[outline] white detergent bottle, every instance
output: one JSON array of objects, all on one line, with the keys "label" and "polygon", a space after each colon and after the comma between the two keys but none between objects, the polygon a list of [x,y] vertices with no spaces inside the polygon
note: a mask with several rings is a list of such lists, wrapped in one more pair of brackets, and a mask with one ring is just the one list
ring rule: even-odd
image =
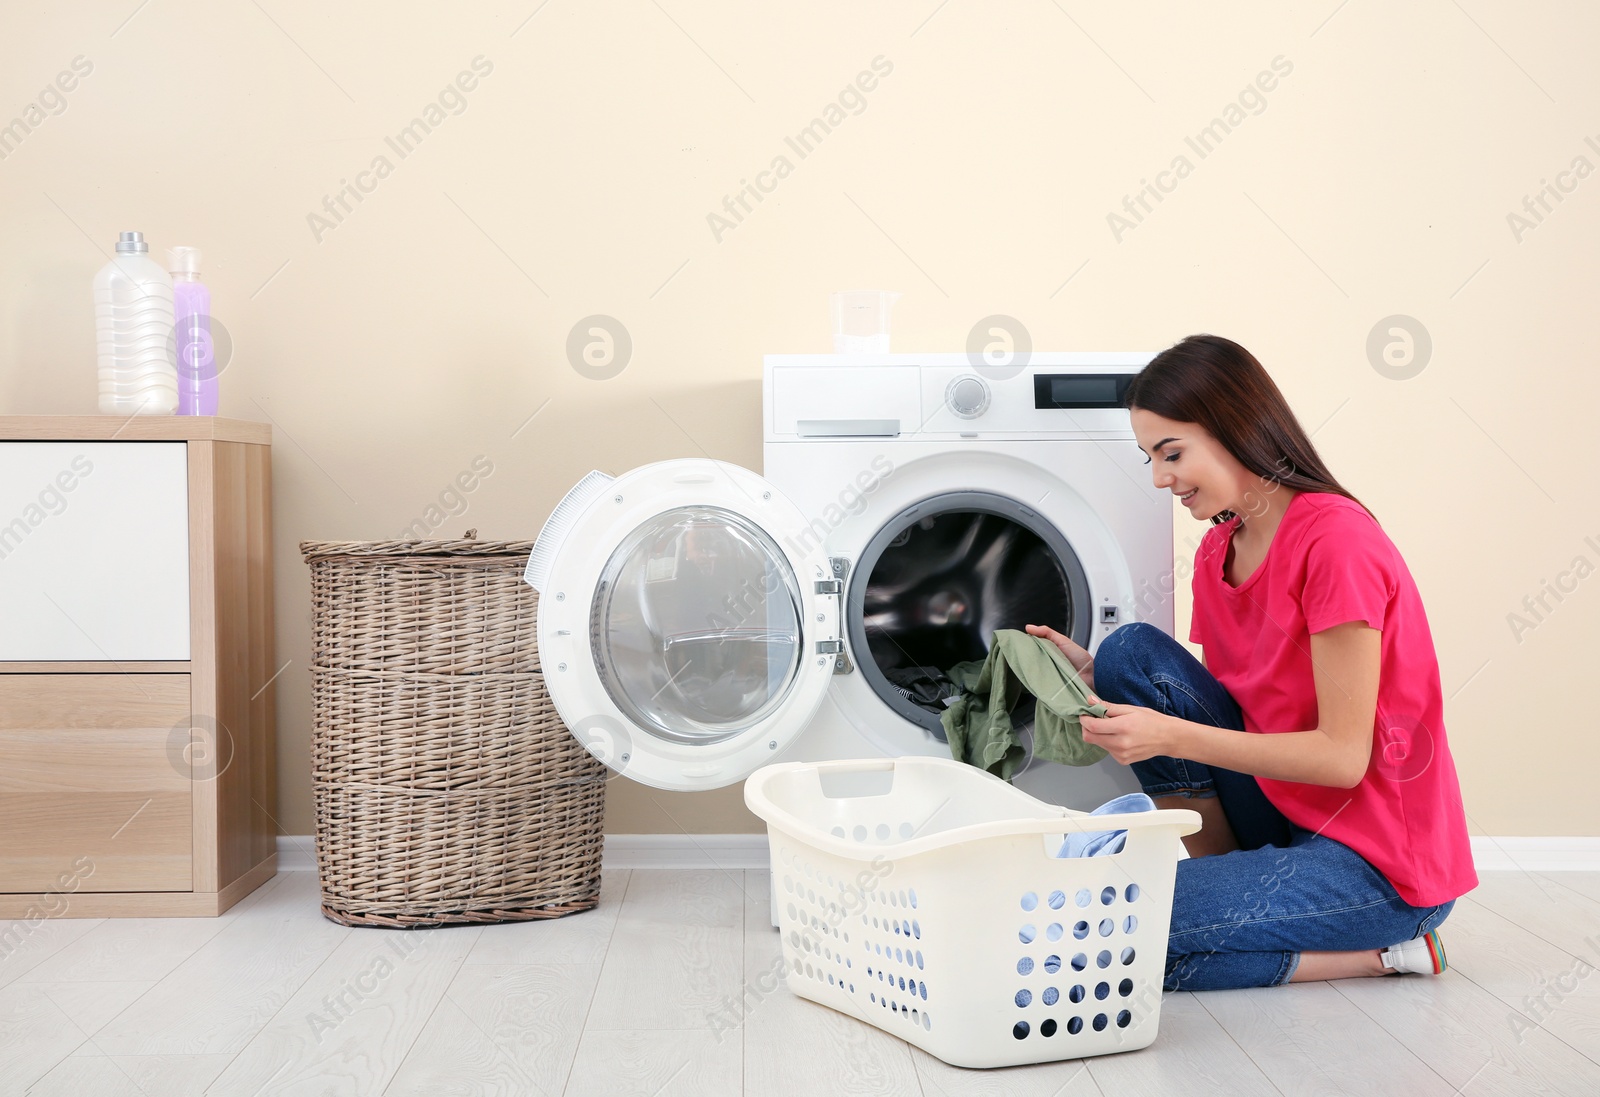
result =
[{"label": "white detergent bottle", "polygon": [[173,283],[170,274],[152,259],[140,232],[122,232],[116,247],[116,255],[96,276],[94,283],[98,353],[99,411],[110,414],[172,414],[178,405],[178,376],[171,350],[175,319]]}]

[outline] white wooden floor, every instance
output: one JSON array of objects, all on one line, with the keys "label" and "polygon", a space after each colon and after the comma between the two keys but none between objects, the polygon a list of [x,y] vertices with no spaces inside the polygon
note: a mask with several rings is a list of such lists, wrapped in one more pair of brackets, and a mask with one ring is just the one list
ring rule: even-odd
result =
[{"label": "white wooden floor", "polygon": [[[1453,970],[1439,978],[1411,976],[1164,996],[1159,1040],[1144,1051],[999,1071],[953,1069],[884,1033],[787,993],[745,994],[780,956],[769,920],[766,872],[730,871],[608,873],[600,909],[554,922],[399,933],[339,928],[318,915],[314,873],[283,873],[223,917],[212,920],[51,920],[33,927],[0,925],[0,1094],[180,1097],[187,1094],[511,1095],[749,1095],[881,1094],[1135,1097],[1162,1094],[1348,1094],[1376,1095],[1600,1094],[1600,873],[1483,873],[1483,886],[1459,903],[1443,929]],[[752,1002],[741,1019],[725,1009],[743,998]]]}]

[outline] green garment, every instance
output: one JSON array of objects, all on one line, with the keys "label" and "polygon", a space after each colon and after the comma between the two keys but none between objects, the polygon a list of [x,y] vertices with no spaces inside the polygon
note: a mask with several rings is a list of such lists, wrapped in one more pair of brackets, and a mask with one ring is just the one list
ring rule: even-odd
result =
[{"label": "green garment", "polygon": [[1037,698],[1033,753],[1043,759],[1074,766],[1088,766],[1107,756],[1105,748],[1083,742],[1079,715],[1086,713],[1097,717],[1107,715],[1104,705],[1088,703],[1089,692],[1063,653],[1052,642],[1011,628],[995,631],[987,659],[962,663],[949,668],[947,674],[963,692],[940,716],[954,759],[983,768],[1008,782],[1023,762],[1026,753],[1009,717],[1024,688]]}]

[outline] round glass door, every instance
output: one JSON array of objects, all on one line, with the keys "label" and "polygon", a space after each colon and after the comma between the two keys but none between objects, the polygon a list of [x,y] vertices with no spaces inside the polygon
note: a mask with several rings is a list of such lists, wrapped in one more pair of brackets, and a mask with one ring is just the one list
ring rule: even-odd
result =
[{"label": "round glass door", "polygon": [[801,629],[802,599],[797,578],[778,545],[755,523],[731,510],[706,504],[667,509],[640,525],[617,545],[602,569],[590,610],[590,645],[601,682],[613,702],[639,730],[673,742],[692,745],[717,743],[732,738],[773,713],[794,687],[803,656]]}]

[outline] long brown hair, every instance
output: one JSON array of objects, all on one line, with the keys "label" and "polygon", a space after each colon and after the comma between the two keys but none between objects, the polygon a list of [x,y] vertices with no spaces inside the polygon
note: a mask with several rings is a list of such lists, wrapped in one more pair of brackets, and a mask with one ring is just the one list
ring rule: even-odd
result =
[{"label": "long brown hair", "polygon": [[[1174,421],[1198,423],[1251,473],[1296,490],[1339,494],[1370,510],[1340,484],[1327,469],[1275,383],[1254,356],[1242,346],[1224,337],[1208,334],[1192,335],[1157,355],[1134,378],[1126,391],[1124,407],[1140,408]],[[1222,511],[1210,520],[1215,526],[1235,516],[1232,511]]]}]

